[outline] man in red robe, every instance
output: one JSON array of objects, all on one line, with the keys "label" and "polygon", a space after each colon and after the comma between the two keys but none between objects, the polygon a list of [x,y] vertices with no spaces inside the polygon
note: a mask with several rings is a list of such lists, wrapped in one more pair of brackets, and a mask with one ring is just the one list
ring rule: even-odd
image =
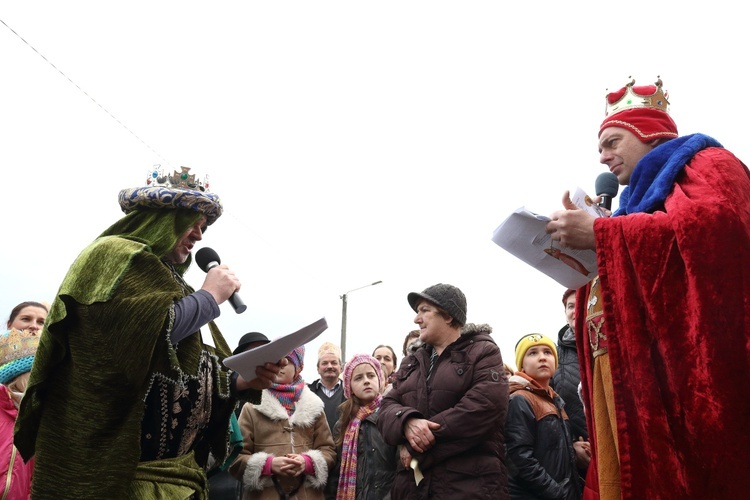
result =
[{"label": "man in red robe", "polygon": [[576,329],[588,422],[601,498],[741,498],[750,490],[750,398],[746,397],[750,386],[750,173],[744,164],[712,138],[702,134],[679,137],[659,80],[656,85],[634,87],[634,82],[607,96],[608,113],[599,130],[600,159],[625,187],[617,210],[612,217],[595,219],[571,203],[567,192],[563,201],[565,210],[554,213],[546,229],[553,239],[568,247],[596,249],[599,276],[578,292]]}]

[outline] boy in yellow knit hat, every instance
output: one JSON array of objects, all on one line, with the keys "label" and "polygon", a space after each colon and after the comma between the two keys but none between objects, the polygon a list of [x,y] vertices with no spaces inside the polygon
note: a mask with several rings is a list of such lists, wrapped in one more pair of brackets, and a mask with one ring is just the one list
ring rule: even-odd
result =
[{"label": "boy in yellow knit hat", "polygon": [[506,437],[510,498],[554,498],[570,500],[580,499],[582,495],[582,485],[578,475],[579,453],[583,457],[588,451],[588,443],[575,442],[572,436],[562,400],[549,385],[558,363],[556,347],[552,339],[540,334],[532,334],[523,336],[517,343],[515,353],[518,370],[509,380],[510,399],[506,421]]}]

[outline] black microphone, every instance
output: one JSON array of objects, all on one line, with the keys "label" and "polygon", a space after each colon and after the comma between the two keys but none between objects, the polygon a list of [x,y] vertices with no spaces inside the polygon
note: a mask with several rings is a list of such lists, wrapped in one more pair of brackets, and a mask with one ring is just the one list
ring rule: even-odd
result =
[{"label": "black microphone", "polygon": [[[213,268],[221,264],[221,260],[217,253],[212,249],[208,247],[203,247],[196,252],[195,257],[196,262],[202,270],[206,273]],[[247,308],[247,307],[235,291],[229,298],[229,301],[236,313],[243,313]]]},{"label": "black microphone", "polygon": [[616,175],[610,172],[604,172],[598,176],[595,182],[595,187],[596,195],[602,198],[599,205],[611,211],[612,199],[618,194],[619,184]]}]

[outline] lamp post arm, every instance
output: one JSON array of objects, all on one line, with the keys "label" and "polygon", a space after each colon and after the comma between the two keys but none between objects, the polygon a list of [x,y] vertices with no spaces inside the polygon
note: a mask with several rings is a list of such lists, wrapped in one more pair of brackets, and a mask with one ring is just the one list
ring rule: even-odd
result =
[{"label": "lamp post arm", "polygon": [[347,302],[348,294],[354,291],[364,288],[382,283],[382,280],[381,280],[350,290],[339,297],[342,299],[342,315],[341,334],[340,347],[341,349],[342,363],[346,363],[346,335],[347,313]]},{"label": "lamp post arm", "polygon": [[341,335],[341,339],[340,343],[342,362],[345,362],[346,358],[345,351],[346,353],[346,335],[347,313],[347,292],[341,296],[342,300],[342,314]]}]

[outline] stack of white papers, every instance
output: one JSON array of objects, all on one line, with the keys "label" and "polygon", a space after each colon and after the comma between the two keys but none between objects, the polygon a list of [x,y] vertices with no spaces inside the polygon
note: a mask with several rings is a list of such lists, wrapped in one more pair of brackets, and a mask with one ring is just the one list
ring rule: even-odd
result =
[{"label": "stack of white papers", "polygon": [[[540,215],[521,207],[515,211],[495,229],[492,239],[495,243],[523,261],[552,278],[566,288],[577,289],[592,280],[597,274],[597,263],[595,250],[576,250],[560,246],[559,242],[554,242],[546,232],[546,225],[551,219],[546,216]],[[604,212],[578,187],[572,199],[577,206],[597,217],[605,216]]]}]

